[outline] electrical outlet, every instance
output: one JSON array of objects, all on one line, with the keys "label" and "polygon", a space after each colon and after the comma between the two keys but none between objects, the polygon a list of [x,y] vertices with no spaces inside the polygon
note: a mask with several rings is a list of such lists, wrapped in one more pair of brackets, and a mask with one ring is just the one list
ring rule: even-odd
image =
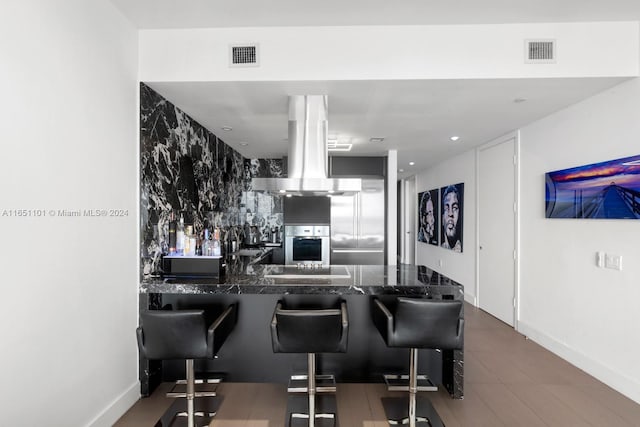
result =
[{"label": "electrical outlet", "polygon": [[618,255],[609,254],[605,254],[605,267],[610,269],[621,270],[622,270],[622,257]]},{"label": "electrical outlet", "polygon": [[438,262],[439,267],[442,267],[443,266],[443,262],[442,259],[439,259]]}]

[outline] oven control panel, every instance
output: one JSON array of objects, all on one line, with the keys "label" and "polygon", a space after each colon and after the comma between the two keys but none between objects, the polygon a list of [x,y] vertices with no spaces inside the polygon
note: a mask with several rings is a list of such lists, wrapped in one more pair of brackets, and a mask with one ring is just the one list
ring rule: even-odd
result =
[{"label": "oven control panel", "polygon": [[285,237],[323,237],[330,236],[330,226],[326,225],[289,225],[285,227]]}]

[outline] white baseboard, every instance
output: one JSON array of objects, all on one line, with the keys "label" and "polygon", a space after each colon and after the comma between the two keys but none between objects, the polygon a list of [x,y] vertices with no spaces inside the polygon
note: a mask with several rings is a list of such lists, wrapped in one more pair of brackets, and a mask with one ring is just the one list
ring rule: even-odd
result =
[{"label": "white baseboard", "polygon": [[475,307],[477,307],[477,301],[476,297],[470,294],[466,293],[464,295],[464,300]]},{"label": "white baseboard", "polygon": [[518,321],[518,332],[526,336],[538,344],[589,374],[629,398],[640,404],[640,383],[572,348],[568,347],[564,344],[530,326],[526,322]]},{"label": "white baseboard", "polygon": [[88,424],[88,427],[112,427],[118,419],[140,398],[140,382],[136,381],[110,404]]}]

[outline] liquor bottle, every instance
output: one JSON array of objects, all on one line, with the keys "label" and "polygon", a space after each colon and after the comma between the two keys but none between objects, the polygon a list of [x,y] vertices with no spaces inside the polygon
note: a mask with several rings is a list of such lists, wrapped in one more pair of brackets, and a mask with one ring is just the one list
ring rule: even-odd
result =
[{"label": "liquor bottle", "polygon": [[176,230],[177,226],[175,218],[174,212],[171,212],[169,223],[169,246],[168,248],[169,254],[175,254],[176,250]]},{"label": "liquor bottle", "polygon": [[196,246],[195,255],[197,256],[201,256],[203,255],[202,248],[203,241],[202,238],[202,233],[194,233],[194,237],[196,238]]},{"label": "liquor bottle", "polygon": [[185,226],[184,243],[184,256],[195,256],[195,237],[193,233],[193,225]]},{"label": "liquor bottle", "polygon": [[214,230],[213,242],[213,246],[212,255],[215,256],[221,256],[221,250],[220,233],[220,229],[216,226]]},{"label": "liquor bottle", "polygon": [[191,226],[191,232],[188,237],[189,241],[190,250],[189,253],[190,256],[194,256],[196,255],[197,247],[197,235],[195,231],[194,226]]},{"label": "liquor bottle", "polygon": [[202,255],[205,256],[211,256],[213,253],[212,242],[211,242],[208,228],[205,228],[204,233],[204,240],[202,244]]},{"label": "liquor bottle", "polygon": [[184,255],[185,243],[185,238],[184,219],[181,213],[176,233],[176,255]]}]

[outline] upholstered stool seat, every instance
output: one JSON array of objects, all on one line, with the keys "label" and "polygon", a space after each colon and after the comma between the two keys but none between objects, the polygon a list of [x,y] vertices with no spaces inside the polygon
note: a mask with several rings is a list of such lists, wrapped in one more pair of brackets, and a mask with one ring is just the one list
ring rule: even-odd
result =
[{"label": "upholstered stool seat", "polygon": [[170,407],[156,426],[165,426],[174,425],[175,417],[183,417],[189,427],[197,425],[206,427],[215,413],[215,402],[208,398],[195,396],[194,359],[211,359],[218,351],[234,327],[236,322],[237,305],[233,304],[226,307],[222,313],[216,315],[214,320],[209,322],[207,318],[212,315],[200,309],[190,310],[153,310],[145,311],[140,314],[141,325],[137,329],[137,338],[140,354],[144,357],[151,360],[173,360],[178,359],[186,361],[186,400],[180,400]]},{"label": "upholstered stool seat", "polygon": [[288,422],[290,426],[295,419],[306,419],[310,427],[315,426],[316,421],[322,419],[330,419],[335,425],[335,413],[323,412],[316,411],[316,395],[318,391],[316,369],[316,353],[335,353],[346,352],[347,347],[348,327],[347,306],[345,301],[340,300],[329,306],[318,303],[315,307],[307,301],[303,304],[297,304],[285,298],[277,302],[272,319],[271,326],[272,345],[274,353],[307,353],[307,383],[305,388],[308,398],[308,409],[306,413],[291,411]]},{"label": "upholstered stool seat", "polygon": [[[446,300],[438,300],[423,298],[399,297],[385,303],[375,297],[373,301],[372,314],[373,321],[388,347],[403,348],[410,348],[410,366],[407,386],[392,385],[388,388],[393,391],[409,391],[408,415],[399,419],[389,419],[390,424],[408,424],[413,427],[418,422],[424,421],[433,426],[442,425],[428,402],[428,417],[416,415],[416,392],[421,391],[428,391],[436,388],[431,384],[419,386],[418,381],[420,376],[424,381],[428,381],[427,377],[417,375],[418,355],[418,349],[428,349],[447,350],[462,349],[464,324],[462,316],[463,305],[462,301]],[[385,380],[402,378],[397,376],[386,376]]]}]

